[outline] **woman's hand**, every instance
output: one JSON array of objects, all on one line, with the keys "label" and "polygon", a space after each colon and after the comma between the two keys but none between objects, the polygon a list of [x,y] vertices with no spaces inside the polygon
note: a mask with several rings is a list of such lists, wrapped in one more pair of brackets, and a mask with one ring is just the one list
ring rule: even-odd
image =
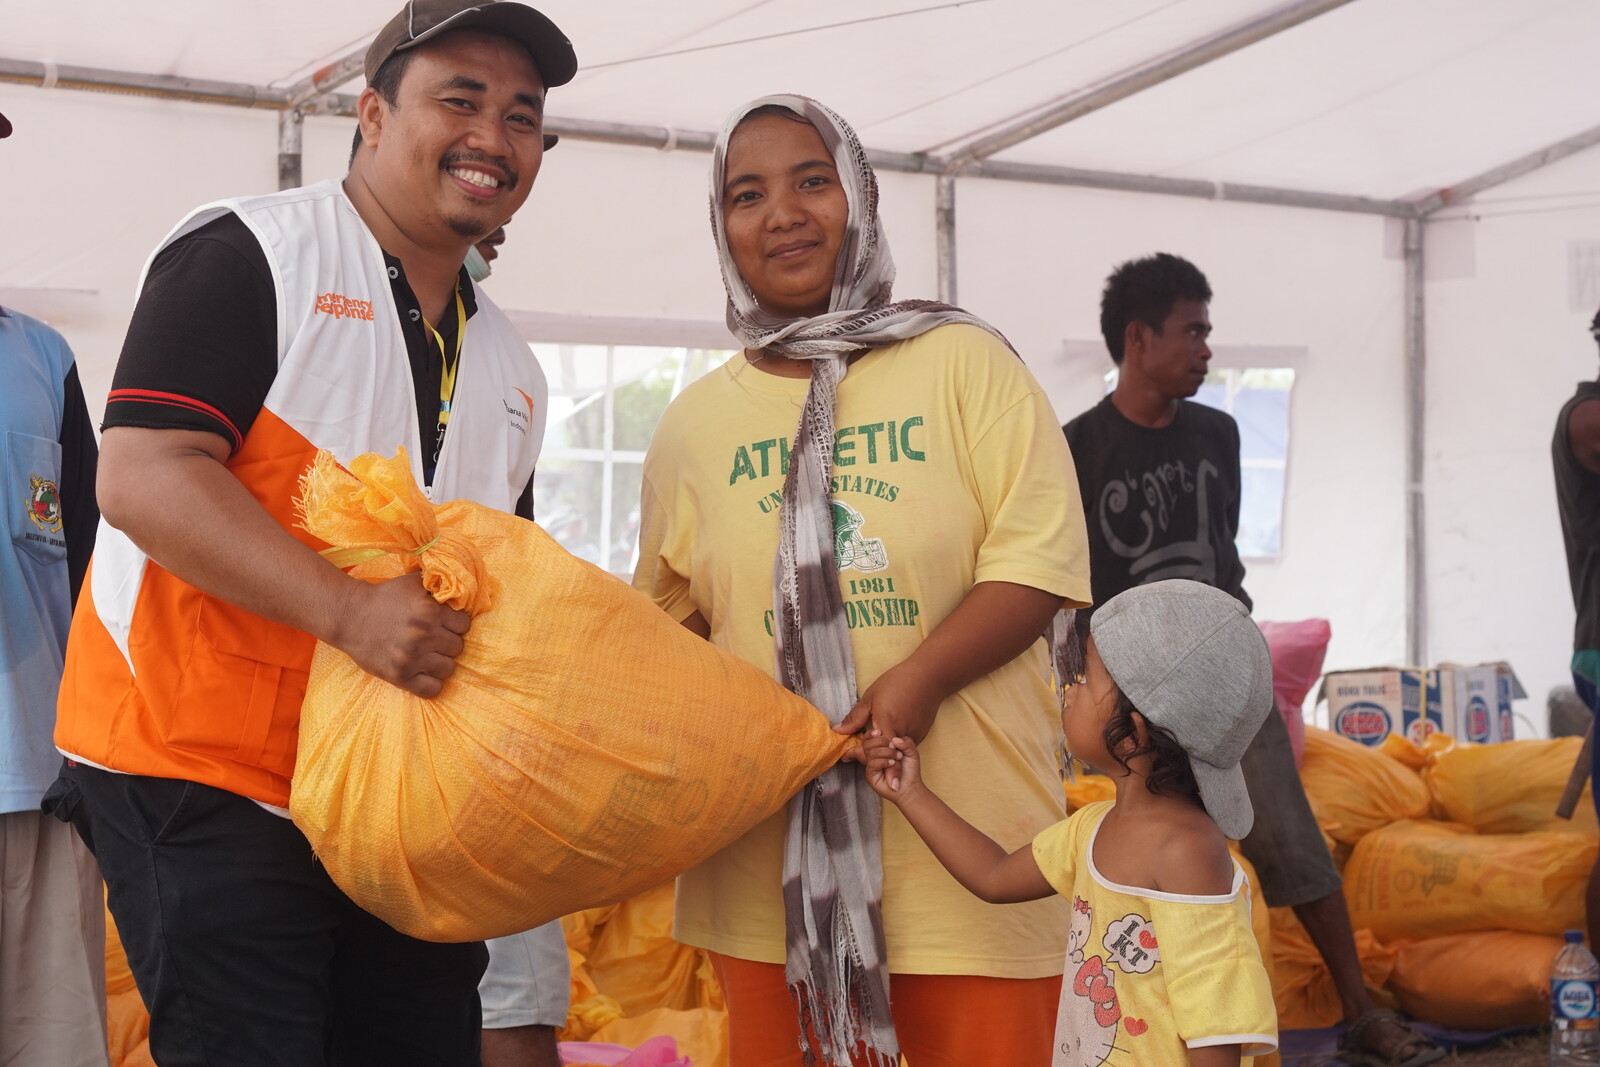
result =
[{"label": "woman's hand", "polygon": [[[909,659],[883,673],[862,695],[850,713],[833,730],[843,734],[856,734],[867,728],[869,722],[880,734],[890,738],[908,738],[915,743],[924,740],[931,729],[940,705],[947,694],[944,686],[917,665],[913,659]],[[845,754],[844,761],[864,762],[865,748],[854,748]]]},{"label": "woman's hand", "polygon": [[911,738],[902,736],[892,737],[876,729],[869,732],[863,742],[862,749],[868,783],[878,795],[891,802],[899,804],[922,785],[920,774],[920,757],[916,744]]}]

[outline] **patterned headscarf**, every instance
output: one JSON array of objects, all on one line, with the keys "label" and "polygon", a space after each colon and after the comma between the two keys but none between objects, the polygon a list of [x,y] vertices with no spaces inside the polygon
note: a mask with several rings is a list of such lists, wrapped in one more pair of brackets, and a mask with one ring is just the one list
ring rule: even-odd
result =
[{"label": "patterned headscarf", "polygon": [[[711,221],[728,298],[727,326],[746,347],[814,361],[810,385],[798,426],[780,512],[780,546],[774,569],[777,671],[783,684],[818,707],[837,725],[855,705],[858,697],[853,656],[839,584],[829,480],[833,457],[836,393],[851,353],[894,344],[949,323],[966,323],[999,332],[957,307],[922,299],[890,303],[894,267],[878,213],[878,182],[854,130],[831,110],[806,96],[774,95],[749,102],[731,115],[714,148],[711,172]],[[840,765],[808,784],[789,804],[783,880],[786,917],[787,983],[798,1005],[805,1058],[848,1067],[852,1050],[863,1045],[871,1063],[898,1064],[898,1048],[889,1006],[888,973],[881,919],[881,803],[858,768]],[[728,247],[721,204],[727,149],[732,133],[749,112],[771,104],[790,109],[814,127],[831,155],[850,208],[826,314],[784,319],[764,310],[740,274]]]}]

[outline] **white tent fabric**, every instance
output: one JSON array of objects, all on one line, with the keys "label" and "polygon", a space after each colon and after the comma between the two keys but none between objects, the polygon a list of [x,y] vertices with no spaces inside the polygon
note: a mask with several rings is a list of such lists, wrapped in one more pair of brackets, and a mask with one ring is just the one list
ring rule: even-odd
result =
[{"label": "white tent fabric", "polygon": [[[1298,352],[1282,559],[1252,566],[1248,582],[1262,618],[1331,617],[1330,669],[1400,661],[1405,655],[1406,362],[1400,220],[1367,215],[962,177],[955,186],[958,297],[1016,341],[1065,419],[1096,399],[1106,364],[1096,350],[1098,285],[1115,262],[1162,248],[1192,257],[1212,278],[1219,344]],[[1600,7],[1589,0],[1334,0],[1322,14],[1002,151],[999,161],[1221,183],[1249,183],[1390,201],[1434,193],[1594,127],[1600,75],[1586,48],[1600,37]],[[363,46],[399,0],[178,0],[30,5],[0,0],[0,108],[18,128],[0,147],[0,302],[53,320],[78,350],[92,404],[105,395],[144,257],[177,217],[200,202],[277,186],[277,112],[38,88],[37,73],[85,67],[288,89]],[[1252,0],[707,0],[542,0],[539,5],[573,37],[584,70],[549,99],[553,119],[713,131],[737,102],[775,90],[815,94],[853,120],[874,149],[948,155],[989,131],[1179,59],[1194,44],[1292,5]],[[1600,150],[1589,150],[1451,208],[1427,224],[1427,557],[1429,660],[1510,659],[1536,698],[1564,676],[1572,616],[1548,471],[1551,423],[1574,381],[1597,370],[1585,326],[1600,293],[1573,264],[1600,247]],[[717,332],[723,300],[704,220],[704,154],[584,142],[570,136],[549,156],[489,286],[528,331],[558,319],[588,321],[583,339],[643,344],[654,330],[680,345]],[[884,173],[884,209],[905,297],[936,294],[935,183],[929,175]],[[304,123],[304,180],[343,173],[351,122],[315,114]]]},{"label": "white tent fabric", "polygon": [[[1356,0],[1000,154],[1013,161],[1395,198],[1444,187],[1592,126],[1600,76],[1589,49],[1600,36],[1600,6],[1583,0]],[[823,97],[854,121],[867,144],[890,151],[944,153],[972,137],[1286,5],[1252,0],[845,0],[705,0],[674,4],[550,0],[543,7],[574,39],[583,70],[550,101],[554,116],[714,131],[733,102],[781,88]],[[9,4],[0,16],[0,57],[285,88],[364,44],[392,12],[390,1],[167,0],[156,5],[84,0],[69,6]]]}]

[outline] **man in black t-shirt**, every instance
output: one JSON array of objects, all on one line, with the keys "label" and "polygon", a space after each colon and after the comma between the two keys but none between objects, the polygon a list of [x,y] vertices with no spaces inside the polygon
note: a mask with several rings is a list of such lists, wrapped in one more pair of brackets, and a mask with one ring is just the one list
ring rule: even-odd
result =
[{"label": "man in black t-shirt", "polygon": [[[1133,586],[1171,578],[1187,578],[1215,586],[1252,606],[1243,586],[1244,569],[1235,545],[1240,513],[1240,438],[1236,422],[1227,414],[1190,401],[1204,383],[1210,359],[1209,283],[1195,266],[1180,257],[1162,253],[1120,265],[1107,280],[1101,303],[1101,330],[1119,374],[1114,392],[1063,427],[1075,462],[1090,541],[1092,591],[1097,605]],[[1241,763],[1256,816],[1255,826],[1240,846],[1257,870],[1268,905],[1292,907],[1330,969],[1349,1028],[1340,1043],[1346,1062],[1419,1066],[1445,1054],[1391,1012],[1379,1011],[1366,992],[1340,879],[1301,787],[1282,716],[1269,713]],[[1080,633],[1086,633],[1093,609],[1078,612]]]}]

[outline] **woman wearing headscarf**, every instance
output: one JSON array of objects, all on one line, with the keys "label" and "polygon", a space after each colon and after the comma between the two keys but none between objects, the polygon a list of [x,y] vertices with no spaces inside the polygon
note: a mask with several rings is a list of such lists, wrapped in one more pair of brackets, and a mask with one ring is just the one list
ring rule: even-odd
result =
[{"label": "woman wearing headscarf", "polygon": [[[1059,708],[1041,635],[1057,610],[1088,603],[1088,552],[1074,469],[1050,403],[1001,335],[969,312],[933,301],[891,301],[894,268],[877,210],[877,182],[853,129],[825,106],[801,96],[768,96],[731,115],[712,154],[711,221],[728,298],[727,323],[745,350],[683,392],[666,411],[645,459],[638,586],[691,630],[767,669],[851,734],[868,726],[920,739],[927,779],[954,794],[951,805],[1012,850],[1062,817]],[[802,1062],[893,1064],[902,1050],[913,1067],[1048,1063],[1070,915],[1059,900],[998,907],[978,902],[950,878],[893,807],[881,804],[856,766],[841,764],[806,787],[787,809],[679,879],[675,936],[710,951],[728,1002],[732,1067],[798,1067]]]}]

